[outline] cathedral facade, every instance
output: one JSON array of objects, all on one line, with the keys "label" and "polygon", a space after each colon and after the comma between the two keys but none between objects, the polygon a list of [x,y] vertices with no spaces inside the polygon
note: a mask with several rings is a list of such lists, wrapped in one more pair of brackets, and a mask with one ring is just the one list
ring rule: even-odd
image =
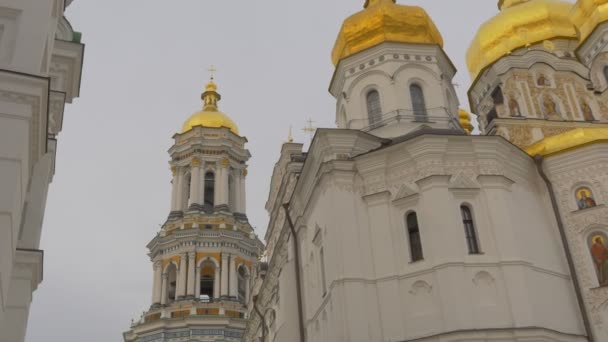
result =
[{"label": "cathedral facade", "polygon": [[468,48],[467,63],[473,82],[468,94],[472,111],[477,117],[480,134],[473,136],[470,115],[460,108],[451,80],[456,71],[443,49],[442,36],[427,13],[420,7],[400,5],[393,0],[366,0],[363,10],[344,20],[331,56],[336,68],[329,88],[336,101],[336,129],[318,129],[307,152],[300,143],[284,143],[271,178],[271,188],[266,207],[271,219],[265,236],[267,260],[258,265],[257,277],[251,280],[252,302],[243,341],[592,341],[608,341],[608,158],[608,1],[499,0],[498,14],[482,25]]}]

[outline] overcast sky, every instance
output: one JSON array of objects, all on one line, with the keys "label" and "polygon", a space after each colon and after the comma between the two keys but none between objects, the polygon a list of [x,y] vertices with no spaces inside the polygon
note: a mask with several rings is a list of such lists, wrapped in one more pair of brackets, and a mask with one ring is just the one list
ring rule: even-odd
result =
[{"label": "overcast sky", "polygon": [[[201,108],[200,94],[208,78],[207,68],[212,64],[218,69],[216,78],[222,98],[220,108],[238,124],[241,133],[249,139],[248,148],[251,153],[247,188],[249,220],[262,238],[268,219],[264,209],[271,173],[282,143],[287,139],[289,126],[293,124],[296,141],[306,142],[310,139],[301,129],[310,117],[318,127],[335,127],[335,101],[327,91],[333,71],[330,53],[341,23],[349,15],[361,9],[364,0],[258,0],[254,1],[186,0],[171,1],[147,0],[75,0],[65,14],[76,30],[82,32],[86,46],[80,99],[66,107],[63,130],[59,136],[56,173],[49,192],[41,246],[45,250],[44,279],[34,296],[26,342],[62,342],[66,341],[119,342],[133,319],[151,304],[152,268],[145,247],[168,216],[170,201],[170,174],[167,151],[172,143],[172,137],[191,114]],[[497,12],[496,0],[398,0],[402,3],[422,5],[431,15],[444,37],[446,51],[459,71],[455,79],[462,107],[467,108],[466,92],[470,84],[464,58],[466,49],[479,25]]]}]

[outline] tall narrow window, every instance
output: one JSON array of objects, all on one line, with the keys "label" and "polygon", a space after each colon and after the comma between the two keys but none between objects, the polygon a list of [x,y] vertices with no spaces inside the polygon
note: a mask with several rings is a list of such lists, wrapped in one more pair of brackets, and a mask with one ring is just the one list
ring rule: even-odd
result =
[{"label": "tall narrow window", "polygon": [[228,201],[230,209],[232,212],[236,212],[236,193],[235,180],[233,174],[234,170],[230,168],[230,173],[228,181],[228,193],[229,197]]},{"label": "tall narrow window", "polygon": [[215,176],[213,172],[208,172],[205,174],[204,189],[204,204],[213,207],[215,202],[214,203],[215,191]]},{"label": "tall narrow window", "polygon": [[466,241],[469,252],[469,254],[480,254],[480,250],[479,246],[473,218],[470,208],[465,205],[461,205],[461,211],[465,232]]},{"label": "tall narrow window", "polygon": [[376,124],[381,120],[382,112],[380,101],[380,97],[378,91],[372,90],[367,93],[367,105],[368,117],[370,125],[372,126]]},{"label": "tall narrow window", "polygon": [[410,247],[411,259],[413,262],[418,261],[423,259],[423,253],[418,222],[416,212],[411,212],[413,213],[408,214],[406,219],[409,242]]},{"label": "tall narrow window", "polygon": [[608,80],[608,65],[604,67],[603,72],[604,76],[607,82]]},{"label": "tall narrow window", "polygon": [[183,204],[184,208],[188,208],[189,203],[190,199],[191,185],[191,174],[188,173],[185,177],[184,181],[183,194],[184,201]]},{"label": "tall narrow window", "polygon": [[211,262],[205,261],[201,266],[200,271],[200,299],[208,302],[213,300],[214,296],[215,267],[215,265]]},{"label": "tall narrow window", "polygon": [[426,105],[423,91],[420,85],[416,84],[412,84],[410,87],[410,93],[412,104],[413,111],[416,121],[425,121],[428,119],[426,118],[427,114]]},{"label": "tall narrow window", "polygon": [[325,295],[327,291],[326,276],[325,265],[324,254],[324,250],[322,246],[320,249],[320,264],[321,278],[323,293],[323,295]]},{"label": "tall narrow window", "polygon": [[247,276],[245,268],[242,266],[238,268],[238,281],[237,285],[238,291],[238,298],[241,302],[246,303],[246,294],[247,290],[246,288],[248,285],[246,279],[247,281]]}]

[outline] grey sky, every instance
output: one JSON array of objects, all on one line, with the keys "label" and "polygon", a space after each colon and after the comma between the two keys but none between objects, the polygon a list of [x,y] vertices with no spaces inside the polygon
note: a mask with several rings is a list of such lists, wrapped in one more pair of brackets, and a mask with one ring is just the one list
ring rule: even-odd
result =
[{"label": "grey sky", "polygon": [[[212,63],[218,70],[216,78],[222,98],[219,108],[233,118],[249,141],[248,148],[252,154],[247,182],[249,219],[261,237],[268,221],[264,208],[272,169],[291,124],[297,141],[308,141],[309,137],[300,130],[311,117],[319,127],[334,127],[335,102],[327,90],[333,71],[330,53],[341,23],[349,15],[361,9],[363,0],[268,0],[244,1],[180,0],[176,1],[124,0],[87,1],[77,0],[68,9],[67,16],[75,29],[82,32],[86,46],[81,97],[66,109],[63,131],[59,137],[56,175],[49,192],[42,242],[45,253],[44,281],[34,295],[27,342],[85,341],[90,342],[120,341],[131,320],[150,305],[152,271],[145,247],[169,213],[170,181],[167,152],[173,137],[190,114],[200,109],[200,94],[208,78],[207,68]],[[446,51],[459,70],[455,80],[462,107],[468,108],[466,94],[470,81],[464,62],[465,51],[479,25],[497,12],[496,0],[398,0],[402,3],[422,5],[426,8],[443,34]]]}]

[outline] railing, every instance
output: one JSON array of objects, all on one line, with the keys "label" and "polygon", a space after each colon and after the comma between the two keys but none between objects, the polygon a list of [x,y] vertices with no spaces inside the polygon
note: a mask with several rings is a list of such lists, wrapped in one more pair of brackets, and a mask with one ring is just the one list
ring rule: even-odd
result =
[{"label": "railing", "polygon": [[166,307],[151,309],[140,318],[132,323],[132,327],[151,323],[165,319],[181,319],[189,317],[226,317],[234,319],[245,319],[247,315],[246,313],[247,309],[243,303],[237,300],[227,298],[190,303],[182,305],[178,305],[174,303]]},{"label": "railing", "polygon": [[407,122],[422,123],[452,122],[454,124],[458,127],[458,122],[457,117],[453,116],[445,107],[438,107],[436,108],[428,108],[424,111],[416,111],[409,109],[399,109],[369,118],[359,119],[352,119],[346,123],[346,128],[360,129],[363,131],[370,131],[387,125],[393,123]]}]

